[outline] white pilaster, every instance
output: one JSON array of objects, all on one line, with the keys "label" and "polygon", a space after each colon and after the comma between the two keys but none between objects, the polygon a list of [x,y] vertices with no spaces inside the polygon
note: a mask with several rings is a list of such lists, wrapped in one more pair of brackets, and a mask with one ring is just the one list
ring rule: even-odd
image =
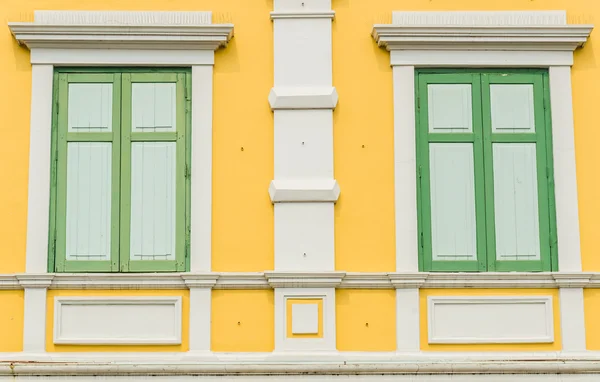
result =
[{"label": "white pilaster", "polygon": [[32,65],[32,85],[30,135],[29,168],[28,197],[27,233],[26,250],[26,273],[46,273],[48,265],[48,248],[50,185],[51,157],[51,139],[53,80],[53,65]]},{"label": "white pilaster", "polygon": [[407,289],[396,289],[396,320],[397,352],[416,352],[420,351],[420,321],[419,288],[409,288]]},{"label": "white pilaster", "polygon": [[53,275],[30,275],[24,274],[17,276],[21,285],[24,287],[24,318],[23,341],[23,352],[39,354],[46,352],[46,304],[47,290],[51,283]]},{"label": "white pilaster", "polygon": [[563,351],[568,352],[582,352],[586,351],[586,334],[584,314],[583,288],[560,288],[559,293],[562,341]]},{"label": "white pilaster", "polygon": [[[274,28],[274,86],[269,95],[269,102],[274,113],[274,179],[270,186],[271,199],[274,204],[275,271],[292,272],[333,272],[335,267],[334,250],[334,205],[339,195],[339,187],[333,177],[333,110],[337,103],[338,95],[332,84],[332,51],[331,40],[333,12],[331,8],[331,0],[274,0],[274,9],[271,15]],[[335,284],[328,288],[294,290],[287,288],[275,287],[276,351],[287,350],[335,351]],[[325,333],[322,338],[296,338],[286,330],[286,317],[293,314],[286,307],[286,299],[295,298],[321,301],[324,306],[321,318]]]}]

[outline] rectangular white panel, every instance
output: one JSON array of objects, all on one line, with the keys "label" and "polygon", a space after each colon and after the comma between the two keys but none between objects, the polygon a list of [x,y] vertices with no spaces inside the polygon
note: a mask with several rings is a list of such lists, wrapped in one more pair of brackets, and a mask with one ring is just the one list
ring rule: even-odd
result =
[{"label": "rectangular white panel", "polygon": [[70,83],[68,90],[68,131],[73,132],[108,132],[112,130],[112,83]]},{"label": "rectangular white panel", "polygon": [[430,183],[432,247],[433,261],[454,261],[459,260],[468,261],[477,259],[474,170],[473,147],[472,143],[430,143]]},{"label": "rectangular white panel", "polygon": [[177,296],[173,297],[55,297],[54,322],[54,344],[72,344],[83,345],[87,344],[118,345],[141,344],[181,344],[182,298]]},{"label": "rectangular white panel", "polygon": [[283,271],[334,271],[334,203],[278,203],[274,205],[275,213],[275,269]]},{"label": "rectangular white panel", "polygon": [[132,131],[137,132],[176,131],[176,83],[132,83]]},{"label": "rectangular white panel", "polygon": [[538,260],[540,256],[539,219],[536,159],[536,148],[534,143],[493,143],[494,192],[494,204],[497,260]]},{"label": "rectangular white panel", "polygon": [[433,133],[444,133],[457,132],[461,133],[468,132],[472,132],[472,107],[471,84],[428,84],[428,113],[429,131]]},{"label": "rectangular white panel", "polygon": [[66,259],[70,261],[75,260],[110,260],[111,245],[111,232],[112,142],[69,142],[67,147],[66,234]]},{"label": "rectangular white panel", "polygon": [[554,339],[554,328],[552,302],[552,296],[500,296],[479,297],[473,296],[449,297],[437,296],[428,298],[428,335],[429,343],[435,344],[504,343],[552,343]]},{"label": "rectangular white panel", "polygon": [[491,84],[490,89],[491,115],[492,121],[492,131],[495,133],[535,133],[534,102],[533,84]]},{"label": "rectangular white panel", "polygon": [[318,334],[319,321],[318,304],[292,304],[292,334]]},{"label": "rectangular white panel", "polygon": [[131,153],[131,219],[130,258],[134,260],[175,260],[176,204],[176,142],[133,142]]}]

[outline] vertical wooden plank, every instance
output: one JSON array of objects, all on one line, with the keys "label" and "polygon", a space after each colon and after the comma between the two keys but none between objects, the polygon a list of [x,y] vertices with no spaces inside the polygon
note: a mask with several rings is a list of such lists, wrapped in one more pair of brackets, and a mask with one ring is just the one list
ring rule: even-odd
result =
[{"label": "vertical wooden plank", "polygon": [[130,219],[131,211],[131,73],[123,73],[121,79],[122,84],[121,99],[121,170],[120,177],[121,181],[120,204],[120,271],[125,272],[129,271],[130,257],[130,241],[131,223]]}]

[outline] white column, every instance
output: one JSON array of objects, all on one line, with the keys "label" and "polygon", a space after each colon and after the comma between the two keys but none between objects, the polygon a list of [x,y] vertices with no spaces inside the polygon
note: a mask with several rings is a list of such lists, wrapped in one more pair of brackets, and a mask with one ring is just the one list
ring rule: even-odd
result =
[{"label": "white column", "polygon": [[[271,14],[274,26],[274,86],[269,95],[269,101],[274,114],[274,180],[270,183],[269,192],[274,205],[275,271],[308,273],[333,272],[335,268],[334,249],[334,205],[340,192],[333,173],[333,111],[337,102],[337,93],[332,84],[332,21],[334,13],[331,9],[331,0],[274,0],[274,10]],[[335,286],[316,288],[275,288],[276,351],[335,351]],[[322,338],[296,338],[285,330],[286,317],[293,312],[285,307],[287,299],[311,299],[324,305],[322,318],[311,317],[310,320],[322,319],[325,329]],[[292,314],[292,321],[305,319],[298,313],[296,319]]]},{"label": "white column", "polygon": [[24,288],[24,318],[23,341],[23,352],[40,354],[46,352],[46,308],[47,290],[51,283],[53,275],[32,275],[22,274],[17,276],[20,283]]},{"label": "white column", "polygon": [[211,238],[212,216],[212,105],[213,83],[213,65],[197,65],[192,67],[192,93],[191,110],[192,114],[191,173],[191,192],[193,201],[191,205],[191,221],[192,227],[190,241],[190,272],[211,272]]},{"label": "white column", "polygon": [[396,322],[397,348],[397,352],[416,352],[420,351],[420,321],[419,288],[409,288],[407,289],[396,289],[396,304],[397,324]]},{"label": "white column", "polygon": [[28,198],[27,233],[26,246],[26,273],[46,273],[48,265],[48,244],[50,189],[51,155],[51,139],[53,84],[53,65],[32,65],[32,87],[30,131]]}]

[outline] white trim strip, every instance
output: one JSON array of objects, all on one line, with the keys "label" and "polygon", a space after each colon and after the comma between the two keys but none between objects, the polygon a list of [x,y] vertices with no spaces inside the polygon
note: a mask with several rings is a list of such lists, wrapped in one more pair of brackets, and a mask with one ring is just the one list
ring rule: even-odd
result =
[{"label": "white trim strip", "polygon": [[269,289],[277,287],[295,287],[299,288],[330,287],[350,289],[409,289],[416,288],[437,289],[450,288],[509,289],[513,288],[542,289],[571,288],[600,288],[600,272],[592,273],[554,273],[546,272],[522,273],[518,272],[462,273],[434,273],[420,272],[392,273],[328,272],[292,272],[268,271],[267,272],[243,273],[232,272],[228,273],[144,273],[114,274],[91,273],[71,274],[30,274],[0,275],[0,290],[18,290],[31,287],[74,290],[84,289],[97,290],[107,289],[136,290],[171,290],[195,288],[218,289]]},{"label": "white trim strip", "polygon": [[272,11],[270,14],[272,20],[281,19],[320,19],[325,18],[333,20],[335,16],[335,11],[331,10],[324,10],[322,11]]},{"label": "white trim strip", "polygon": [[291,202],[336,202],[340,194],[340,189],[336,180],[332,179],[280,179],[271,181],[269,192],[272,203]]},{"label": "white trim strip", "polygon": [[302,87],[275,87],[271,89],[268,99],[272,110],[297,109],[335,109],[338,99],[338,95],[335,87],[312,87],[304,86]]},{"label": "white trim strip", "polygon": [[584,297],[582,288],[561,288],[559,291],[560,314],[563,352],[580,352],[586,350],[586,329],[584,313]]},{"label": "white trim strip", "polygon": [[23,341],[23,352],[36,353],[42,353],[46,351],[46,304],[47,288],[33,287],[31,288],[25,288],[24,295],[24,318]]}]

